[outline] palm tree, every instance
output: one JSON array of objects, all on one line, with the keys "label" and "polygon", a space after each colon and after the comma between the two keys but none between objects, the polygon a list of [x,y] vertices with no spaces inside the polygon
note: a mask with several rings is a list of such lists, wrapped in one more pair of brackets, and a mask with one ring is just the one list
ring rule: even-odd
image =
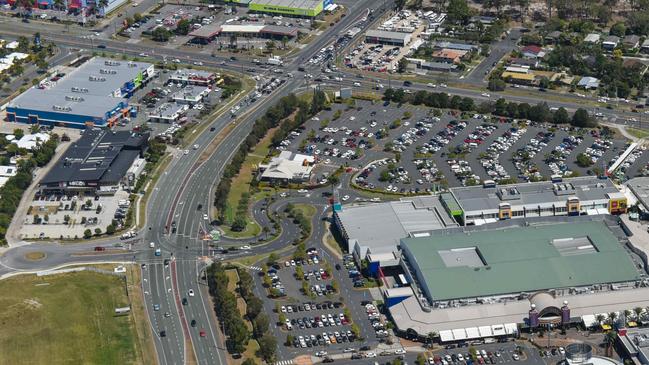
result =
[{"label": "palm tree", "polygon": [[288,42],[288,38],[287,36],[283,36],[282,40],[281,41],[282,45],[285,50],[286,47]]},{"label": "palm tree", "polygon": [[613,326],[615,324],[615,320],[616,320],[618,316],[617,312],[610,312],[608,315],[608,320],[610,325]]},{"label": "palm tree", "polygon": [[59,10],[63,9],[65,2],[64,0],[53,0],[53,7],[58,10]]},{"label": "palm tree", "polygon": [[633,310],[635,314],[636,317],[635,318],[636,320],[640,320],[641,314],[643,313],[644,309],[641,307],[635,307]]},{"label": "palm tree", "polygon": [[597,314],[595,318],[596,318],[596,321],[600,324],[605,320],[605,316],[602,314]]},{"label": "palm tree", "polygon": [[613,345],[618,334],[614,331],[608,331],[605,336],[604,340],[606,344],[606,356],[611,356]]}]

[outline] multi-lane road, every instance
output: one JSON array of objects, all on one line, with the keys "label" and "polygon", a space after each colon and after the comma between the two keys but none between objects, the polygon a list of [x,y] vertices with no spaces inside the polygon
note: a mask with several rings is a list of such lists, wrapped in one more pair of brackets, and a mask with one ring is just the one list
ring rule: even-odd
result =
[{"label": "multi-lane road", "polygon": [[[204,258],[209,255],[200,233],[209,230],[209,221],[203,218],[211,205],[211,189],[216,185],[224,167],[249,132],[254,121],[282,96],[300,89],[304,81],[299,77],[291,78],[271,94],[263,97],[233,120],[226,112],[209,122],[214,131],[208,128],[193,141],[199,146],[186,156],[179,150],[171,150],[172,159],[148,198],[145,227],[131,249],[119,250],[109,255],[86,255],[96,243],[64,246],[41,244],[17,247],[6,252],[0,259],[0,275],[23,270],[42,270],[75,262],[134,261],[147,266],[143,268],[142,285],[149,319],[154,335],[158,362],[162,364],[183,364],[192,356],[200,364],[226,364],[223,342],[210,305],[207,289],[200,279],[201,271],[208,262]],[[154,48],[149,46],[122,42],[100,35],[100,39],[91,40],[92,32],[77,30],[70,32],[55,31],[56,25],[37,25],[21,23],[11,18],[2,18],[0,29],[6,36],[30,34],[39,29],[45,39],[59,45],[61,49],[73,48],[88,49],[101,44],[106,51],[137,55],[144,53],[159,60],[176,58],[188,62],[200,61],[207,65],[245,73],[252,68],[257,75],[266,71],[248,60],[233,61],[226,57],[205,55],[183,50]],[[297,66],[304,66],[310,74],[321,75],[320,65],[309,65],[306,61],[321,49],[332,43],[363,16],[365,9],[372,9],[377,16],[382,12],[381,6],[392,3],[363,0],[351,3],[347,11],[348,16],[327,30],[285,63],[285,70],[297,74]],[[357,79],[354,74],[341,71],[343,82],[323,83],[324,87],[353,87],[353,82],[359,82],[368,89],[376,85],[377,79]],[[443,91],[480,100],[484,91],[474,88],[448,87]],[[256,253],[273,251],[293,241],[286,231],[279,239],[256,249]],[[552,106],[562,106],[573,110],[584,103],[576,97],[547,102]],[[209,155],[205,152],[217,134],[222,132],[229,123],[234,123],[228,134]],[[24,254],[31,250],[44,251],[48,258],[40,263],[24,260]],[[509,100],[536,104],[540,95],[521,94],[505,96]],[[469,78],[474,83],[480,83],[490,63],[476,68]],[[492,50],[491,59],[506,51],[510,43]],[[620,117],[620,113],[603,109],[603,113],[612,118]],[[162,251],[162,256],[155,256],[149,242]],[[425,84],[414,84],[410,89],[414,90],[426,88]],[[170,232],[172,221],[178,229],[174,234]],[[65,60],[68,55],[67,51],[56,60]],[[386,85],[390,81],[379,78]]]}]

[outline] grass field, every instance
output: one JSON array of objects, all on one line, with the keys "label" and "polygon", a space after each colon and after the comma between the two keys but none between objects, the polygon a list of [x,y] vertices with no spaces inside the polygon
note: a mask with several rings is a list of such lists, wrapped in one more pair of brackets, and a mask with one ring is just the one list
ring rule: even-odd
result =
[{"label": "grass field", "polygon": [[125,306],[129,304],[122,278],[91,272],[79,272],[52,276],[40,277],[33,275],[18,276],[0,281],[0,363],[5,364],[139,364],[143,362],[137,341],[133,317],[130,315],[115,317],[113,308]]},{"label": "grass field", "polygon": [[[225,215],[226,221],[230,222],[234,220],[236,214],[235,210],[243,194],[250,191],[250,183],[253,178],[253,174],[257,165],[261,163],[269,153],[272,136],[276,129],[270,129],[253,151],[248,154],[238,175],[233,178],[227,201],[227,209]],[[247,216],[248,223],[245,230],[241,232],[235,232],[230,230],[228,226],[222,226],[225,235],[229,237],[239,238],[256,236],[261,232],[261,228],[254,220]]]},{"label": "grass field", "polygon": [[649,137],[649,131],[636,128],[627,127],[626,129],[628,133],[635,137],[640,138],[645,138]]}]

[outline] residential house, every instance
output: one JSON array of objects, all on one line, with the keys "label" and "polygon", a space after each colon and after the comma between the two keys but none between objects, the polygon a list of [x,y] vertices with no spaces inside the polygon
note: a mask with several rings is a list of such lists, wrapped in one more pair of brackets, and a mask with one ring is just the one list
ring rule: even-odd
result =
[{"label": "residential house", "polygon": [[624,46],[628,49],[635,49],[639,47],[639,45],[640,37],[636,35],[629,35],[625,36],[622,42]]},{"label": "residential house", "polygon": [[522,56],[523,58],[534,59],[541,59],[545,56],[545,52],[542,47],[534,45],[528,45],[530,46],[526,46],[521,50]]},{"label": "residential house", "polygon": [[556,44],[559,40],[562,34],[562,32],[560,31],[555,31],[548,33],[544,38],[544,40],[548,43],[552,43]]},{"label": "residential house", "polygon": [[645,40],[644,40],[640,48],[640,52],[643,53],[649,53],[649,38]]},{"label": "residential house", "polygon": [[434,62],[440,62],[457,64],[461,63],[463,57],[469,52],[465,51],[447,49],[435,50],[431,55],[431,60]]},{"label": "residential house", "polygon": [[594,33],[590,33],[584,38],[584,42],[587,43],[595,44],[599,43],[601,36],[600,38],[600,34]]},{"label": "residential house", "polygon": [[596,78],[592,77],[582,77],[579,81],[577,85],[579,87],[588,90],[593,90],[598,88],[600,83],[600,80]]},{"label": "residential house", "polygon": [[523,66],[531,68],[537,68],[539,64],[539,60],[537,59],[516,58],[511,58],[509,61],[509,65],[514,66],[522,67]]},{"label": "residential house", "polygon": [[608,35],[610,36],[605,37],[602,43],[602,48],[608,51],[611,51],[617,47],[620,41],[619,37],[612,35]]},{"label": "residential house", "polygon": [[505,70],[501,75],[502,79],[509,83],[527,85],[536,85],[538,81],[535,74],[529,68],[524,66],[520,67],[508,66]]},{"label": "residential house", "polygon": [[630,58],[628,58],[623,61],[623,66],[624,68],[633,69],[641,75],[645,75],[644,74],[647,70],[647,64],[638,59]]}]

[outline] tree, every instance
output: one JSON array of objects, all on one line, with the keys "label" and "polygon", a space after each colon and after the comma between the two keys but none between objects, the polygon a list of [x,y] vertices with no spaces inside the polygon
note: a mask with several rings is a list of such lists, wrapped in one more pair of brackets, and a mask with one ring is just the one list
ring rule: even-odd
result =
[{"label": "tree", "polygon": [[242,365],[258,365],[255,361],[255,360],[251,358],[248,358],[243,361]]},{"label": "tree", "polygon": [[561,107],[553,113],[553,123],[558,124],[565,124],[569,123],[570,119],[570,118],[567,111],[564,107]]},{"label": "tree", "polygon": [[540,89],[546,89],[548,88],[550,84],[550,80],[546,77],[542,77],[540,81],[539,80],[539,85]]},{"label": "tree", "polygon": [[578,127],[582,127],[587,128],[595,127],[597,124],[595,120],[591,117],[585,109],[579,108],[573,115],[571,121],[571,125]]},{"label": "tree", "polygon": [[504,91],[506,87],[506,83],[502,80],[498,78],[492,78],[491,80],[490,78],[488,85],[488,89],[491,91]]},{"label": "tree", "polygon": [[96,236],[97,235],[98,236],[102,234],[102,230],[99,228],[95,228],[94,232]]},{"label": "tree", "polygon": [[403,73],[407,70],[408,62],[405,57],[402,57],[398,62],[397,68],[397,72],[399,73]]},{"label": "tree", "polygon": [[247,221],[245,216],[241,214],[238,214],[235,218],[231,226],[231,230],[237,232],[239,232],[244,231],[247,225]]},{"label": "tree", "polygon": [[583,167],[589,167],[593,164],[592,160],[589,155],[588,155],[584,153],[581,153],[576,156],[576,162],[578,166]]},{"label": "tree", "polygon": [[253,324],[253,335],[255,338],[259,338],[265,334],[268,330],[269,326],[269,320],[267,315],[263,313],[261,313],[254,319]]},{"label": "tree", "polygon": [[304,270],[303,272],[302,266],[297,266],[295,269],[295,275],[297,280],[303,280],[304,274]]},{"label": "tree", "polygon": [[450,0],[447,9],[448,16],[450,21],[456,23],[461,23],[465,24],[469,19],[471,14],[470,9],[468,5],[466,0]]},{"label": "tree", "polygon": [[287,346],[291,346],[294,340],[294,336],[293,336],[289,334],[287,334],[285,344]]},{"label": "tree", "polygon": [[152,39],[157,42],[166,42],[170,39],[171,35],[171,32],[163,26],[159,26],[152,31],[151,36],[152,34]]},{"label": "tree", "polygon": [[92,237],[92,231],[90,229],[86,229],[84,232],[84,238],[88,239]]},{"label": "tree", "polygon": [[272,40],[268,40],[270,41],[267,41],[265,45],[266,45],[266,49],[271,52],[276,48],[276,45],[274,41]]},{"label": "tree", "polygon": [[420,354],[422,353],[418,354],[415,362],[417,365],[425,365],[427,364],[426,357],[422,354]]},{"label": "tree", "polygon": [[258,341],[259,345],[259,355],[268,363],[274,363],[276,353],[277,345],[277,339],[269,333],[264,334]]},{"label": "tree", "polygon": [[182,35],[186,35],[189,33],[190,29],[190,21],[187,19],[181,19],[177,24],[176,31],[175,29],[176,34]]},{"label": "tree", "polygon": [[268,266],[272,266],[276,265],[279,258],[279,257],[276,252],[272,252],[269,256],[267,262]]},{"label": "tree", "polygon": [[281,40],[282,46],[285,50],[287,46],[287,44],[289,40],[287,36],[283,36]]},{"label": "tree", "polygon": [[255,319],[260,315],[262,314],[263,306],[263,302],[258,298],[253,296],[253,297],[246,300],[246,316],[251,320]]},{"label": "tree", "polygon": [[236,319],[232,320],[230,325],[228,327],[229,330],[228,347],[232,352],[236,353],[240,353],[244,352],[249,340],[249,334],[247,329],[243,321],[240,317],[235,317]]},{"label": "tree", "polygon": [[405,0],[396,0],[395,3],[395,8],[398,10],[402,10],[404,7],[407,1]]},{"label": "tree", "polygon": [[142,20],[143,18],[143,16],[139,13],[134,13],[133,16],[133,20],[136,22],[138,22]]},{"label": "tree", "polygon": [[616,22],[610,29],[610,35],[614,35],[619,37],[623,37],[625,35],[626,31],[626,27],[624,23],[622,22]]}]

